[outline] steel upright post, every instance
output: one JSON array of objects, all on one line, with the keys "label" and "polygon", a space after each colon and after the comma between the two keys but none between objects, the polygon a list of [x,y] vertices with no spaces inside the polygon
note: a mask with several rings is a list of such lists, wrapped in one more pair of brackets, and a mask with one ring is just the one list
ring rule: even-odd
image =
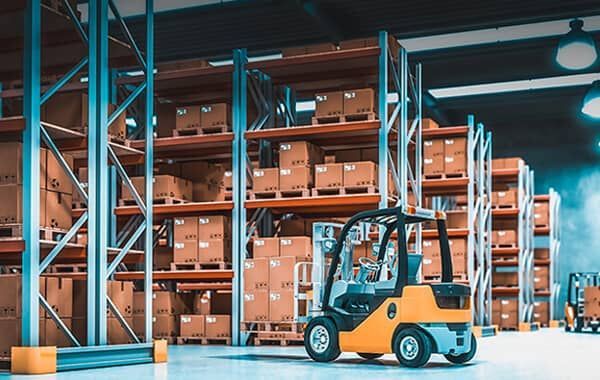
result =
[{"label": "steel upright post", "polygon": [[145,135],[145,198],[146,212],[145,216],[144,273],[145,315],[145,341],[149,343],[152,342],[152,311],[153,257],[153,162],[154,110],[154,0],[146,0],[146,52],[145,56],[146,68]]},{"label": "steel upright post", "polygon": [[245,137],[246,123],[247,90],[246,86],[247,76],[246,70],[247,58],[245,50],[239,49],[233,52],[234,67],[233,80],[233,106],[232,113],[234,137],[232,157],[233,187],[233,197],[234,207],[232,213],[232,267],[235,274],[232,285],[232,345],[241,345],[245,343],[240,330],[240,324],[242,320],[243,312],[243,266],[246,248],[246,212],[245,208],[246,170],[246,141]]},{"label": "steel upright post", "polygon": [[378,113],[380,121],[378,144],[378,161],[379,169],[378,178],[380,198],[379,208],[384,208],[388,207],[388,150],[389,150],[387,121],[388,115],[388,102],[387,98],[388,92],[388,33],[385,31],[379,31],[379,44],[380,50],[379,59],[378,96]]},{"label": "steel upright post", "polygon": [[34,347],[39,345],[39,272],[40,248],[39,244],[40,190],[40,93],[41,9],[40,0],[28,0],[25,14],[23,83],[24,87],[23,107],[25,122],[25,128],[23,132],[23,182],[22,186],[23,198],[23,238],[25,242],[25,249],[22,260],[22,345]]},{"label": "steel upright post", "polygon": [[105,207],[108,203],[108,173],[107,169],[108,153],[108,113],[110,76],[108,61],[108,0],[90,0],[89,5],[89,102],[88,156],[89,178],[89,207],[88,238],[90,243],[88,247],[87,306],[87,317],[88,345],[103,345],[107,344],[106,327],[107,323],[106,312],[107,307],[106,294],[107,244],[108,209]]}]

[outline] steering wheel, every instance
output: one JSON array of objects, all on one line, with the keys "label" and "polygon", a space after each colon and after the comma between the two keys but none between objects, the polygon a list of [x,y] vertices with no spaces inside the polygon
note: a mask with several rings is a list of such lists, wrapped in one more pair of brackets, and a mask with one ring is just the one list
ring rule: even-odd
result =
[{"label": "steering wheel", "polygon": [[375,272],[379,270],[382,264],[382,262],[376,261],[370,258],[366,257],[360,257],[358,261],[362,268],[363,268],[369,272]]}]

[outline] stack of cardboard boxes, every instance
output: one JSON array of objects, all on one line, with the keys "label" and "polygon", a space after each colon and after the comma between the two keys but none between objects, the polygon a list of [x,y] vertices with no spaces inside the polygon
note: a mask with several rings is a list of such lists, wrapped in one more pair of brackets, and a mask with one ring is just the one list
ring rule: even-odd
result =
[{"label": "stack of cardboard boxes", "polygon": [[[282,49],[282,57],[289,57],[310,54],[314,54],[330,52],[338,50],[343,50],[360,49],[374,47],[379,47],[379,37],[371,37],[369,38],[363,38],[340,41],[338,46],[332,43],[323,43],[307,45],[304,46],[290,47]],[[392,54],[397,58],[400,46],[396,38],[390,35],[387,43]]]},{"label": "stack of cardboard boxes", "polygon": [[[182,201],[192,201],[192,185],[191,181],[170,175],[155,175],[153,178],[153,201],[167,201],[171,200]],[[131,182],[140,197],[144,198],[145,192],[145,176],[139,177],[132,177]],[[122,183],[121,186],[121,199],[126,203],[130,203],[135,199],[126,184]]]},{"label": "stack of cardboard boxes", "polygon": [[548,301],[535,301],[534,304],[534,311],[533,318],[534,322],[538,322],[541,326],[545,327],[549,326],[550,316],[550,306]]},{"label": "stack of cardboard boxes", "polygon": [[213,103],[215,104],[193,105],[183,106],[176,109],[175,129],[173,131],[175,137],[186,131],[191,131],[203,133],[226,132],[231,129],[231,114],[230,105],[226,103]]},{"label": "stack of cardboard boxes", "polygon": [[374,90],[370,88],[364,88],[341,91],[336,91],[317,93],[315,97],[316,106],[312,124],[317,124],[346,121],[362,120],[366,119],[374,119],[376,111],[376,101]]},{"label": "stack of cardboard boxes", "polygon": [[179,336],[185,338],[190,338],[197,339],[202,338],[209,339],[225,339],[231,337],[231,310],[232,300],[230,291],[206,291],[208,292],[199,293],[194,296],[193,307],[193,314],[182,314],[179,319]]},{"label": "stack of cardboard boxes", "polygon": [[283,192],[306,191],[310,190],[313,186],[313,169],[315,164],[323,163],[324,153],[322,149],[315,145],[304,141],[298,141],[296,142],[285,142],[279,144],[279,191]]},{"label": "stack of cardboard boxes", "polygon": [[[312,250],[311,238],[307,236],[282,236],[284,237],[255,238],[253,242],[253,258],[245,260],[244,267],[244,321],[252,321],[289,322],[294,319],[294,269],[299,262],[311,262]],[[299,308],[300,313],[306,312],[301,304]]]},{"label": "stack of cardboard boxes", "polygon": [[[437,277],[441,277],[441,251],[438,239],[423,239],[423,254],[422,273],[425,278]],[[452,256],[453,276],[466,279],[468,272],[468,267],[467,238],[450,238],[449,243],[450,249]],[[468,215],[466,211],[462,210],[452,210],[446,212],[447,219],[446,222],[447,229],[463,229],[468,228]]]},{"label": "stack of cardboard boxes", "polygon": [[466,176],[467,170],[467,137],[455,137],[453,138],[428,138],[423,140],[423,171],[425,178],[440,178],[444,176],[457,177],[462,176]]},{"label": "stack of cardboard boxes", "polygon": [[503,329],[517,329],[519,324],[518,299],[494,299],[492,303],[492,318],[493,324],[498,326]]},{"label": "stack of cardboard boxes", "polygon": [[[40,227],[67,230],[72,224],[72,183],[54,155],[45,149],[40,150]],[[0,195],[1,201],[0,206],[0,224],[23,224],[22,188],[23,182],[22,170],[23,152],[22,144],[18,142],[0,143]],[[71,168],[73,164],[72,156],[63,155],[64,159]]]},{"label": "stack of cardboard boxes", "polygon": [[185,179],[191,182],[191,189],[190,200],[197,202],[224,201],[225,197],[225,182],[229,179],[225,177],[225,167],[220,164],[213,164],[203,161],[191,161],[180,163],[165,163],[159,165],[158,170],[159,174],[165,174]]},{"label": "stack of cardboard boxes", "polygon": [[178,264],[184,264],[197,263],[204,264],[231,263],[231,225],[229,220],[226,216],[210,215],[205,216],[174,218],[173,223],[174,240],[173,255],[173,263]]},{"label": "stack of cardboard boxes", "polygon": [[548,227],[550,223],[549,202],[547,201],[534,201],[534,222],[536,227]]},{"label": "stack of cardboard boxes", "polygon": [[[0,336],[0,357],[10,357],[10,348],[21,344],[22,290],[22,275],[0,275],[0,286],[3,290],[0,299],[0,328],[4,332]],[[73,304],[73,280],[53,277],[41,277],[39,285],[41,294],[67,327],[72,328]],[[40,345],[57,346],[62,347],[71,345],[66,337],[59,329],[48,313],[40,307],[40,318],[39,329]]]}]

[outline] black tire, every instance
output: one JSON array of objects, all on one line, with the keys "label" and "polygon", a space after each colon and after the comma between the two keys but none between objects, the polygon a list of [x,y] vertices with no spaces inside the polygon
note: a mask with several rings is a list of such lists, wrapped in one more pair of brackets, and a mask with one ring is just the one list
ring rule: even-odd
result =
[{"label": "black tire", "polygon": [[450,362],[454,364],[465,364],[473,359],[477,351],[477,341],[474,335],[471,333],[471,346],[469,351],[465,353],[457,355],[447,354],[444,355],[446,359]]},{"label": "black tire", "polygon": [[418,329],[413,327],[409,327],[401,330],[395,336],[393,343],[393,350],[400,364],[407,367],[416,368],[424,366],[430,359],[432,352],[432,343],[430,339],[425,333]]},{"label": "black tire", "polygon": [[380,353],[356,353],[362,358],[368,360],[374,360],[379,358],[384,355]]},{"label": "black tire", "polygon": [[330,318],[324,317],[318,317],[310,321],[305,331],[304,342],[305,349],[310,357],[317,362],[329,362],[335,360],[340,356],[341,352],[339,347],[338,330],[335,324]]}]

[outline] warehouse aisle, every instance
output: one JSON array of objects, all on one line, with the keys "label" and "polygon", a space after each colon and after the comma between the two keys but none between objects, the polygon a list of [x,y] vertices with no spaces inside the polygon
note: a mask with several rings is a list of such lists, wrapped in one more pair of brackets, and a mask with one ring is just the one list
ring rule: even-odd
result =
[{"label": "warehouse aisle", "polygon": [[[352,354],[344,355],[333,364],[321,364],[310,361],[306,356],[302,347],[283,348],[275,347],[253,347],[243,348],[208,346],[174,346],[170,348],[170,362],[166,365],[145,365],[59,374],[50,378],[63,379],[196,379],[227,379],[236,378],[248,380],[257,379],[310,379],[357,378],[381,379],[385,378],[412,379],[417,372],[420,380],[441,379],[532,380],[570,379],[597,372],[597,358],[600,336],[584,334],[568,334],[560,330],[545,330],[535,333],[504,333],[495,338],[480,340],[480,352],[473,364],[463,367],[453,367],[441,357],[435,356],[426,368],[415,370],[398,367],[393,356],[386,356],[383,360],[367,362]],[[577,376],[573,371],[575,364],[577,369]],[[47,379],[51,377],[45,376],[40,378]]]}]

